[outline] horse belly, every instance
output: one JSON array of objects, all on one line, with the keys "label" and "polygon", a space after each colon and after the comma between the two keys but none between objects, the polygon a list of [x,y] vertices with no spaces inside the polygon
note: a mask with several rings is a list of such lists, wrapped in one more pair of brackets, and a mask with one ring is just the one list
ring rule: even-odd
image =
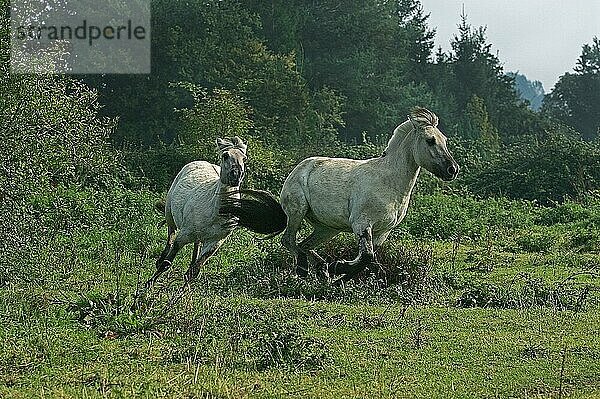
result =
[{"label": "horse belly", "polygon": [[353,192],[352,177],[353,168],[361,162],[359,161],[340,159],[316,159],[306,183],[306,197],[308,201],[309,209],[309,220],[313,220],[332,228],[342,231],[352,231],[352,227],[350,223],[350,211],[349,206],[351,193]]},{"label": "horse belly", "polygon": [[340,231],[347,231],[351,232],[352,230],[349,220],[349,214],[348,216],[347,206],[345,207],[340,204],[329,203],[327,207],[322,204],[318,205],[313,205],[309,203],[310,208],[306,218],[313,224],[321,224]]}]

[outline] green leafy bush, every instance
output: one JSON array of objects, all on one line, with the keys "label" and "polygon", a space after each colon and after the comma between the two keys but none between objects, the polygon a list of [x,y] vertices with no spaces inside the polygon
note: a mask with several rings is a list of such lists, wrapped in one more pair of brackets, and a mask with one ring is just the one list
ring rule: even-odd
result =
[{"label": "green leafy bush", "polygon": [[550,131],[545,137],[529,137],[504,149],[493,159],[464,177],[467,186],[475,194],[482,195],[534,200],[547,204],[581,196],[587,192],[600,188],[600,142],[586,142],[571,134]]},{"label": "green leafy bush", "polygon": [[[98,116],[99,108],[96,92],[77,81],[63,77],[50,77],[27,75],[9,75],[7,63],[0,63],[0,218],[5,226],[0,244],[0,264],[18,265],[46,240],[55,227],[51,224],[44,224],[42,220],[45,213],[60,211],[51,203],[45,203],[44,196],[51,195],[64,188],[92,188],[96,190],[110,189],[131,183],[129,173],[122,167],[120,154],[108,144],[107,139],[114,126],[114,121]],[[7,50],[2,46],[0,53]]]},{"label": "green leafy bush", "polygon": [[525,227],[533,225],[532,212],[534,207],[533,203],[522,201],[510,201],[504,198],[492,199],[481,201],[467,195],[437,193],[416,195],[413,199],[405,220],[400,224],[399,229],[417,237],[440,239],[449,239],[461,237],[478,238],[483,236],[493,229],[512,229]]}]

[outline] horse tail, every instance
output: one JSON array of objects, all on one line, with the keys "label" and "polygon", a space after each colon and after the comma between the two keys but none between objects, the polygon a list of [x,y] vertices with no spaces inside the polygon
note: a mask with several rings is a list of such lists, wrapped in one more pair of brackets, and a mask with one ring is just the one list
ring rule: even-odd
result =
[{"label": "horse tail", "polygon": [[[160,201],[156,202],[154,207],[156,212],[161,216],[164,218],[165,216],[165,212],[166,202],[164,201]],[[166,224],[166,219],[164,219],[157,223],[157,228],[160,228]]]},{"label": "horse tail", "polygon": [[[257,233],[267,235],[267,239],[276,236],[285,230],[287,223],[287,217],[277,198],[267,191],[244,189],[233,192],[227,193],[223,196],[219,212],[222,215],[232,216],[238,219],[236,224]],[[241,194],[243,197],[239,199],[231,196],[237,193]]]}]

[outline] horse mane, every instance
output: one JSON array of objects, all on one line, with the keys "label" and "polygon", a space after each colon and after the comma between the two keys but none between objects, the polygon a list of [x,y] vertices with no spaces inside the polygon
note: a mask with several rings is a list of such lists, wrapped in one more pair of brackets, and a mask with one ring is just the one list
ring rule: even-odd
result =
[{"label": "horse mane", "polygon": [[438,123],[439,123],[439,119],[436,114],[429,110],[425,108],[421,107],[414,107],[411,111],[409,118],[422,127],[432,126],[433,127],[437,127]]},{"label": "horse mane", "polygon": [[386,156],[390,151],[391,149],[396,148],[403,142],[411,131],[414,123],[423,128],[428,126],[437,127],[439,119],[435,113],[423,107],[416,107],[412,108],[407,121],[404,122],[395,129],[382,156]]}]

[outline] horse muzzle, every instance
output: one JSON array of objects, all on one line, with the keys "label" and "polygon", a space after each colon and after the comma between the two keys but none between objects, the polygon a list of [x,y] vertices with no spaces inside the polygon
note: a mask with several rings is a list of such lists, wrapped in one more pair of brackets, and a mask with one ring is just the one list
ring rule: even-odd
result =
[{"label": "horse muzzle", "polygon": [[458,164],[454,161],[452,161],[447,164],[445,169],[440,175],[441,179],[445,181],[451,181],[456,179],[459,173],[460,168]]}]

